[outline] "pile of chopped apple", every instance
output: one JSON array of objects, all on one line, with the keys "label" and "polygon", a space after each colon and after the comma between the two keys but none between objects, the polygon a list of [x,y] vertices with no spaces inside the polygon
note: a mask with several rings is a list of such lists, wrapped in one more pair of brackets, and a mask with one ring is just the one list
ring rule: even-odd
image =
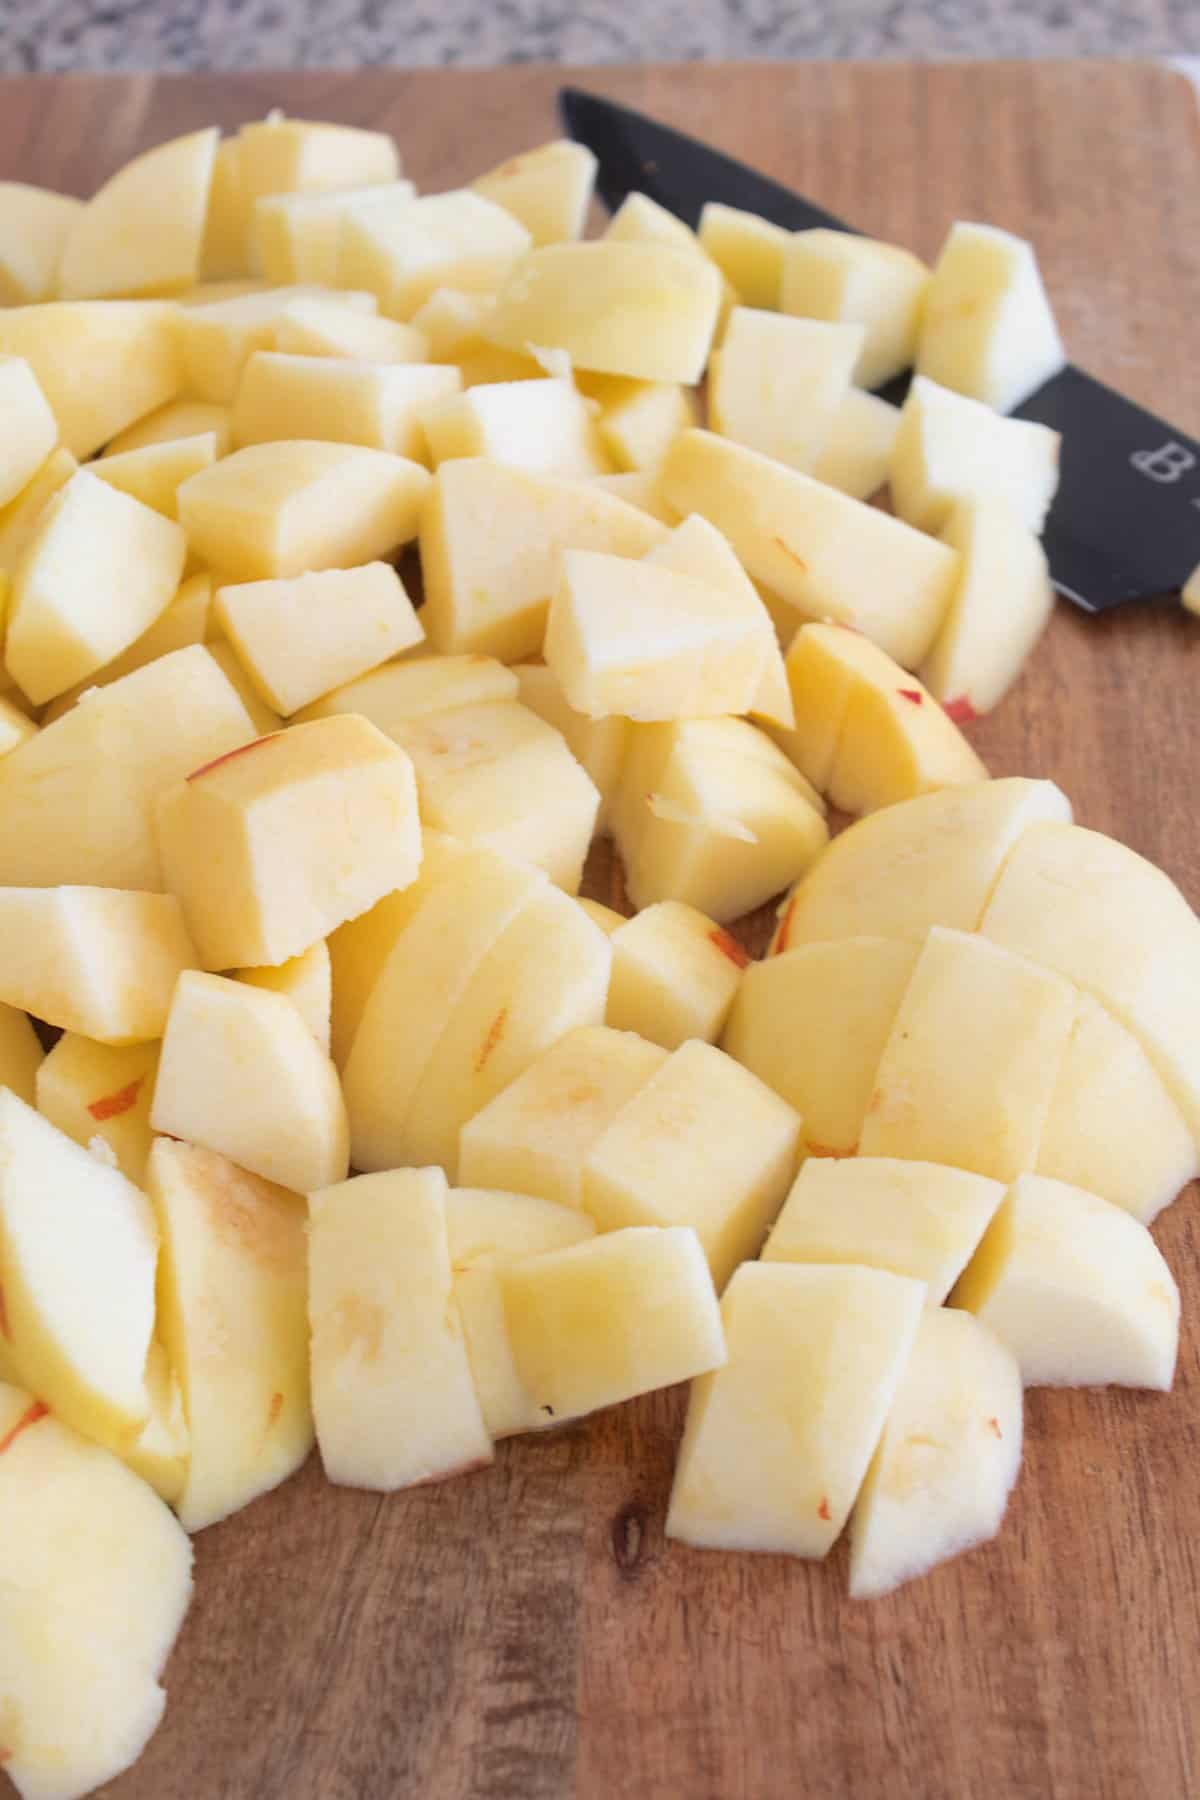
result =
[{"label": "pile of chopped apple", "polygon": [[[86,203],[8,183],[0,196],[0,1510],[0,1764],[29,1800],[71,1800],[130,1764],[162,1715],[161,1673],[191,1592],[190,1534],[286,1480],[317,1445],[330,1480],[387,1491],[485,1466],[499,1437],[549,1428],[673,1383],[693,1382],[666,1530],[688,1544],[823,1557],[849,1525],[851,1593],[878,1594],[996,1533],[1020,1465],[1024,1384],[1171,1385],[1180,1302],[1147,1226],[1196,1171],[1200,1124],[1200,924],[1168,878],[1119,844],[1078,827],[1052,783],[991,780],[959,727],[999,702],[1047,619],[1051,594],[1038,534],[1056,487],[1056,435],[1004,416],[1063,355],[1029,245],[987,226],[956,224],[933,271],[903,248],[708,207],[696,235],[639,194],[584,243],[594,163],[577,145],[550,143],[453,192],[419,196],[381,134],[273,117],[226,137],[199,131],[133,161]],[[579,895],[590,845],[613,838],[634,916]],[[754,961],[727,927],[783,893],[771,953]],[[902,409],[870,391],[914,366]],[[831,842],[826,806],[863,817]]]}]

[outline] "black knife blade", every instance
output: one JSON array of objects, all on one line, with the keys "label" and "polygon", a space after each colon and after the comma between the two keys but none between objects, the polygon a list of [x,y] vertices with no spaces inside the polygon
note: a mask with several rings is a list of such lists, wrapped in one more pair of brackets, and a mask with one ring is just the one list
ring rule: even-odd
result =
[{"label": "black knife blade", "polygon": [[[1176,593],[1200,561],[1200,443],[1074,365],[1067,365],[1017,408],[1014,416],[1050,425],[1064,436],[1060,487],[1045,528],[1044,541],[1056,588],[1088,613]],[[852,231],[853,227],[764,175],[693,138],[597,95],[568,87],[559,94],[566,130],[599,158],[598,192],[611,209],[633,191],[642,191],[694,228],[705,203],[712,201],[756,213],[789,230],[823,227]],[[902,398],[892,383],[886,397]]]}]

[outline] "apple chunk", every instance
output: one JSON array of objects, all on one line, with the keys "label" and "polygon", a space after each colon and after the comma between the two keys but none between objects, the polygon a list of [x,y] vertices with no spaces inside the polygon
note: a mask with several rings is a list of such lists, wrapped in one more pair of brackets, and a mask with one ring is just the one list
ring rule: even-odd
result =
[{"label": "apple chunk", "polygon": [[717,265],[745,307],[772,309],[779,307],[784,257],[791,234],[779,226],[753,213],[716,202],[707,202],[702,209],[698,230],[699,244]]},{"label": "apple chunk", "polygon": [[862,325],[803,319],[741,306],[734,308],[719,350],[713,353],[708,388],[709,421],[713,430],[796,469],[812,472],[849,386],[865,337]]},{"label": "apple chunk", "polygon": [[453,458],[484,457],[510,466],[581,479],[608,472],[612,466],[600,440],[591,409],[569,378],[478,384],[459,396],[435,397],[422,416],[422,427],[434,465]]},{"label": "apple chunk", "polygon": [[689,1039],[718,1041],[750,958],[735,938],[698,910],[678,902],[664,901],[646,908],[633,919],[620,921],[611,935],[613,963],[605,1021],[617,1030],[636,1033],[672,1051]]},{"label": "apple chunk", "polygon": [[153,1138],[149,1118],[159,1054],[156,1042],[120,1047],[99,1043],[70,1031],[63,1034],[36,1071],[36,1103],[39,1111],[61,1131],[85,1148],[98,1138],[109,1147],[123,1176],[140,1187]]},{"label": "apple chunk", "polygon": [[56,446],[58,429],[54,414],[28,361],[20,357],[0,355],[0,413],[4,418],[4,437],[0,445],[0,507],[7,506],[34,476]]},{"label": "apple chunk", "polygon": [[918,373],[1002,412],[1010,412],[1063,366],[1065,355],[1031,244],[996,227],[959,221],[951,228],[930,280],[915,361]]},{"label": "apple chunk", "polygon": [[916,355],[919,331],[930,275],[924,263],[910,251],[888,243],[832,229],[818,228],[794,232],[783,250],[778,303],[783,313],[827,321],[859,324],[866,335],[854,372],[854,380],[863,388],[878,388],[912,364]]},{"label": "apple chunk", "polygon": [[439,287],[447,286],[469,291],[493,292],[530,248],[530,235],[511,213],[478,193],[463,189],[425,196],[395,208],[364,207],[344,217],[339,252],[339,283],[373,292],[383,314],[407,321]]},{"label": "apple chunk", "polygon": [[179,316],[177,307],[161,301],[75,301],[0,309],[0,353],[27,358],[57,421],[61,445],[82,461],[140,418],[176,397],[182,384],[179,348]]},{"label": "apple chunk", "polygon": [[197,281],[219,130],[211,127],[158,145],[129,161],[100,187],[74,221],[65,243],[58,273],[58,292],[64,300],[164,294],[188,287]]},{"label": "apple chunk", "polygon": [[512,671],[519,683],[520,702],[561,735],[572,754],[587,774],[600,795],[600,803],[595,822],[595,833],[603,833],[607,827],[610,803],[618,785],[628,739],[628,721],[620,716],[592,719],[574,709],[569,703],[553,671],[543,663],[520,663]]},{"label": "apple chunk", "polygon": [[693,1384],[666,1525],[667,1535],[699,1547],[782,1552],[811,1559],[826,1556],[842,1529],[867,1471],[919,1326],[924,1290],[921,1283],[876,1269],[749,1263],[738,1270],[721,1304],[729,1358],[723,1367]]},{"label": "apple chunk", "polygon": [[232,407],[232,429],[238,446],[301,438],[362,445],[420,462],[426,461],[426,441],[422,420],[428,409],[455,396],[462,385],[457,370],[441,366],[289,354],[259,349],[247,360]]},{"label": "apple chunk", "polygon": [[325,940],[318,940],[309,949],[279,965],[240,969],[236,977],[250,985],[282,994],[295,1006],[323,1052],[328,1055],[331,1047],[332,977],[330,952]]},{"label": "apple chunk", "polygon": [[919,375],[912,382],[901,413],[890,469],[890,491],[897,515],[925,531],[940,531],[957,501],[994,496],[1005,501],[1022,526],[1039,533],[1058,485],[1060,434],[1036,422],[1004,418],[985,406]]},{"label": "apple chunk", "polygon": [[84,203],[76,198],[22,183],[0,181],[0,305],[11,307],[48,301],[53,291],[64,242]]},{"label": "apple chunk", "polygon": [[581,236],[595,180],[597,164],[594,154],[583,145],[561,138],[523,152],[482,175],[471,184],[474,191],[511,213],[528,232],[534,246],[577,240]]}]

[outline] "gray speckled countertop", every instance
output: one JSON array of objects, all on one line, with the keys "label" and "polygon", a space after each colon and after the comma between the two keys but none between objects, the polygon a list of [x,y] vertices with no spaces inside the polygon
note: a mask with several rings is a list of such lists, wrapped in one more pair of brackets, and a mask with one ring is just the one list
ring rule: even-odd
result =
[{"label": "gray speckled countertop", "polygon": [[1195,0],[921,0],[619,0],[572,4],[572,0],[0,0],[0,73],[158,69],[477,64],[523,61],[595,62],[765,57],[945,58],[975,56],[1167,55],[1200,52],[1200,4]]}]

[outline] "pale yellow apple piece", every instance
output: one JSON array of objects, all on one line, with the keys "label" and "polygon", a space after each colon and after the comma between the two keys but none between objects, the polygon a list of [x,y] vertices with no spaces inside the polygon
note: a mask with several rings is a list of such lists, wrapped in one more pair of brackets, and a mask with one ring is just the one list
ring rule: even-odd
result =
[{"label": "pale yellow apple piece", "polygon": [[219,130],[212,127],[155,146],[128,162],[99,189],[75,219],[65,240],[58,271],[57,292],[63,300],[127,297],[172,293],[199,280],[202,247]]},{"label": "pale yellow apple piece", "polygon": [[88,1147],[98,1138],[109,1147],[123,1176],[140,1187],[153,1138],[149,1119],[160,1048],[153,1042],[122,1047],[101,1043],[69,1031],[62,1035],[37,1068],[35,1091],[37,1108],[51,1123],[81,1146]]},{"label": "pale yellow apple piece", "polygon": [[201,251],[201,276],[205,283],[239,281],[249,275],[251,202],[242,178],[241,145],[237,137],[227,137],[218,144],[214,160],[204,238]]},{"label": "pale yellow apple piece", "polygon": [[686,1228],[634,1228],[606,1233],[579,1244],[522,1259],[500,1271],[509,1337],[518,1378],[547,1423],[562,1422],[719,1368],[726,1356],[719,1305],[696,1232]]},{"label": "pale yellow apple piece", "polygon": [[800,1142],[800,1120],[794,1109],[745,1068],[709,1044],[691,1040],[677,1049],[620,1111],[584,1157],[583,1202],[602,1232],[633,1225],[688,1225],[696,1230],[719,1291],[740,1262],[757,1254],[794,1178]]},{"label": "pale yellow apple piece", "polygon": [[175,596],[188,548],[181,527],[81,468],[48,503],[14,573],[10,616],[5,651],[6,667],[35,704],[49,700],[106,663],[142,635]]},{"label": "pale yellow apple piece", "polygon": [[426,457],[426,441],[422,421],[426,411],[460,392],[461,379],[456,370],[436,365],[373,362],[320,356],[297,356],[259,349],[247,360],[232,407],[233,436],[239,446],[299,438],[362,445],[420,462]]},{"label": "pale yellow apple piece", "polygon": [[938,924],[969,932],[978,928],[997,877],[1011,852],[1026,831],[1045,822],[1070,823],[1071,804],[1053,783],[1013,777],[932,793],[870,815],[843,832],[790,897],[782,916],[779,947],[866,934],[922,942],[930,926]]},{"label": "pale yellow apple piece", "polygon": [[182,384],[178,308],[161,301],[77,301],[0,309],[0,353],[27,358],[57,421],[61,445],[82,461],[138,419],[176,397]]},{"label": "pale yellow apple piece", "polygon": [[922,1283],[877,1269],[749,1263],[737,1271],[721,1305],[729,1358],[724,1367],[693,1384],[665,1528],[670,1537],[701,1547],[779,1552],[815,1559],[824,1557],[838,1538],[857,1496],[899,1386],[920,1323],[924,1292]]},{"label": "pale yellow apple piece", "polygon": [[1019,525],[1036,534],[1041,531],[1059,480],[1060,433],[1040,423],[1002,417],[989,407],[919,375],[913,379],[902,409],[889,472],[891,500],[896,514],[924,531],[941,531],[957,502],[994,498],[1006,501]]},{"label": "pale yellow apple piece", "polygon": [[110,452],[91,465],[91,471],[99,478],[170,520],[178,520],[177,490],[182,482],[218,460],[217,437],[212,431],[187,438],[150,444],[135,450],[114,454]]},{"label": "pale yellow apple piece", "polygon": [[390,564],[376,561],[350,570],[335,570],[220,588],[215,596],[214,615],[261,694],[278,714],[290,716],[330,689],[352,680],[422,641],[423,630],[400,578]]},{"label": "pale yellow apple piece", "polygon": [[465,393],[443,398],[434,396],[421,421],[434,466],[455,458],[484,457],[507,466],[582,480],[612,469],[588,404],[569,380],[546,379],[475,385]]},{"label": "pale yellow apple piece", "polygon": [[121,1453],[122,1461],[172,1507],[179,1501],[186,1483],[190,1449],[190,1435],[183,1405],[182,1389],[161,1342],[153,1340],[148,1350],[145,1379],[151,1414],[137,1437]]},{"label": "pale yellow apple piece", "polygon": [[611,933],[613,961],[606,1014],[607,1024],[622,1032],[633,1032],[672,1051],[691,1038],[716,1043],[722,1032],[749,957],[734,937],[697,909],[671,900],[650,906]]},{"label": "pale yellow apple piece", "polygon": [[850,1157],[856,1153],[879,1062],[918,956],[917,945],[878,937],[853,937],[803,946],[751,963],[742,975],[721,1046],[794,1107],[801,1116],[805,1149],[815,1157]]},{"label": "pale yellow apple piece", "polygon": [[192,970],[180,978],[167,1019],[151,1113],[152,1129],[220,1153],[265,1179],[302,1193],[344,1179],[349,1165],[346,1111],[334,1067],[317,1045],[298,1009],[284,995],[238,981]]},{"label": "pale yellow apple piece", "polygon": [[229,686],[233,689],[251,723],[253,736],[267,736],[280,730],[284,722],[281,716],[266,704],[253,680],[230,643],[224,639],[216,639],[205,645],[210,657],[225,677]]},{"label": "pale yellow apple piece", "polygon": [[1006,1191],[1002,1183],[949,1166],[881,1157],[858,1156],[839,1160],[810,1157],[803,1166],[763,1250],[762,1261],[827,1265],[844,1264],[884,1269],[925,1283],[927,1307],[939,1308],[975,1252]]},{"label": "pale yellow apple piece", "polygon": [[608,240],[598,243],[554,245],[533,251],[518,265],[499,294],[485,327],[488,338],[503,348],[526,352],[530,345],[562,348],[579,369],[655,381],[695,383],[704,372],[721,305],[721,275],[705,257],[657,242]]},{"label": "pale yellow apple piece", "polygon": [[651,470],[635,470],[590,478],[590,485],[627,503],[665,525],[674,526],[678,521],[679,515],[663,498],[658,489],[656,472]]},{"label": "pale yellow apple piece", "polygon": [[1124,845],[1097,832],[1064,824],[1045,825],[1024,835],[1001,871],[978,927],[987,938],[1063,974],[1107,1007],[1138,1039],[1200,1143],[1200,922],[1171,877]]},{"label": "pale yellow apple piece", "polygon": [[0,1387],[0,1584],[5,1598],[0,1620],[0,1680],[2,1684],[4,1768],[21,1800],[75,1800],[119,1776],[136,1761],[162,1718],[167,1696],[158,1681],[190,1601],[192,1552],[187,1535],[159,1497],[116,1458],[48,1413],[43,1403],[18,1387]]},{"label": "pale yellow apple piece", "polygon": [[898,408],[874,394],[850,386],[840,402],[812,470],[814,478],[859,500],[868,501],[887,481],[900,416]]},{"label": "pale yellow apple piece", "polygon": [[332,972],[329,949],[324,940],[318,940],[309,949],[279,965],[240,969],[237,978],[251,985],[285,995],[297,1009],[321,1050],[328,1056],[331,1046]]},{"label": "pale yellow apple piece", "polygon": [[373,182],[366,186],[338,186],[323,190],[297,190],[260,195],[254,202],[252,236],[263,275],[275,285],[309,283],[334,289],[341,285],[340,258],[342,229],[345,216],[365,206],[393,209],[405,206],[415,198],[416,190],[411,181],[400,179]]},{"label": "pale yellow apple piece", "polygon": [[0,510],[0,575],[11,577],[36,531],[48,503],[67,483],[79,467],[74,455],[60,446],[54,450],[26,485],[9,504]]},{"label": "pale yellow apple piece", "polygon": [[277,193],[316,192],[395,182],[400,173],[400,158],[391,135],[335,123],[288,118],[276,110],[263,120],[242,125],[238,135],[240,173],[245,203],[252,217],[258,198]]},{"label": "pale yellow apple piece", "polygon": [[439,287],[493,293],[530,249],[530,234],[509,211],[469,189],[461,189],[424,197],[392,211],[365,209],[345,216],[340,245],[339,284],[373,292],[384,315],[408,321]]},{"label": "pale yellow apple piece", "polygon": [[305,1461],[313,1442],[306,1305],[307,1224],[303,1198],[244,1170],[210,1149],[158,1139],[147,1165],[147,1185],[162,1235],[159,1331],[181,1392],[190,1438],[187,1477],[176,1507],[187,1530],[196,1531],[223,1518],[284,1481]]},{"label": "pale yellow apple piece", "polygon": [[399,935],[424,900],[435,878],[439,878],[444,861],[440,834],[428,831],[423,834],[423,859],[417,879],[406,888],[387,894],[366,912],[336,928],[327,941],[331,965],[332,989],[330,1049],[338,1069],[344,1069],[367,999]]},{"label": "pale yellow apple piece", "polygon": [[773,309],[779,307],[785,252],[792,234],[756,214],[716,202],[707,202],[701,212],[698,230],[699,245],[721,270],[745,307]]},{"label": "pale yellow apple piece", "polygon": [[416,876],[421,852],[415,777],[409,757],[365,719],[348,715],[311,722],[251,743],[194,772],[160,798],[157,816],[164,875],[190,922],[204,966],[214,970],[283,963]]},{"label": "pale yellow apple piece", "polygon": [[833,229],[819,228],[793,232],[783,252],[778,304],[782,312],[819,320],[859,323],[867,334],[853,376],[859,387],[878,388],[915,362],[930,273],[919,257],[898,246]]},{"label": "pale yellow apple piece", "polygon": [[865,677],[888,675],[905,682],[904,672],[896,662],[869,639],[845,627],[827,623],[801,624],[790,640],[784,662],[793,711],[794,727],[771,730],[771,735],[805,777],[821,793],[829,791],[852,696]]},{"label": "pale yellow apple piece", "polygon": [[472,189],[512,214],[527,231],[534,246],[577,240],[582,235],[596,176],[596,158],[586,146],[560,138],[524,152],[504,162],[472,182]]},{"label": "pale yellow apple piece", "polygon": [[[277,328],[294,300],[316,296],[330,297],[331,291],[308,284],[294,284],[284,287],[260,288],[185,308],[179,312],[179,354],[183,376],[192,395],[201,400],[228,407],[233,403],[241,376],[253,353],[272,348]],[[339,304],[369,316],[377,311],[374,296],[363,291],[347,289],[338,293]]]},{"label": "pale yellow apple piece", "polygon": [[[445,286],[436,289],[414,314],[410,324],[412,329],[420,332],[426,343],[429,357],[436,362],[459,361],[462,356],[474,354],[484,346],[482,327],[494,304],[494,295]],[[521,361],[534,366],[532,357],[522,357]],[[538,370],[539,376],[545,375],[545,370]]]},{"label": "pale yellow apple piece", "polygon": [[[113,682],[179,650],[204,644],[209,634],[213,588],[211,576],[202,573],[186,578],[180,585],[173,599],[148,629],[121,653],[83,680],[59,695],[42,710],[41,721],[44,728],[72,708],[84,694]],[[211,655],[216,646],[209,646]]]},{"label": "pale yellow apple piece", "polygon": [[57,421],[30,363],[22,357],[0,353],[0,413],[4,427],[0,443],[0,509],[12,502],[34,477],[56,446],[58,437]]},{"label": "pale yellow apple piece", "polygon": [[561,553],[570,548],[638,558],[666,537],[663,525],[595,485],[506,467],[479,458],[451,461],[437,471],[421,517],[420,547],[426,597],[421,619],[432,647],[439,652],[478,652],[513,661],[541,652],[549,604],[558,584]]},{"label": "pale yellow apple piece", "polygon": [[80,199],[20,182],[0,182],[0,305],[12,307],[49,301],[54,291],[63,245],[84,204]]},{"label": "pale yellow apple piece", "polygon": [[1023,1401],[1020,1372],[1010,1351],[977,1320],[965,1313],[941,1308],[923,1314],[875,1454],[850,1521],[850,1593],[853,1598],[877,1598],[949,1559],[996,1537],[1020,1469],[1023,1432]]},{"label": "pale yellow apple piece", "polygon": [[424,335],[411,326],[375,316],[343,304],[337,296],[294,298],[284,309],[275,328],[273,349],[295,355],[358,359],[381,364],[423,364],[430,359],[429,345]]},{"label": "pale yellow apple piece", "polygon": [[[713,269],[715,265],[701,245],[696,233],[667,208],[643,193],[635,191],[628,194],[612,216],[602,235],[606,243],[665,248],[684,253],[703,267]],[[739,296],[719,267],[717,271],[719,302],[714,338],[717,343]]]},{"label": "pale yellow apple piece", "polygon": [[580,1210],[584,1207],[583,1177],[586,1155],[626,1105],[664,1065],[668,1053],[634,1034],[597,1025],[579,1028],[564,1036],[461,1127],[457,1178],[462,1185],[501,1189],[532,1195]]},{"label": "pale yellow apple piece", "polygon": [[575,1209],[525,1194],[461,1188],[451,1190],[446,1196],[446,1220],[454,1295],[484,1423],[492,1438],[545,1428],[553,1424],[530,1397],[518,1376],[509,1339],[500,1270],[517,1260],[588,1240],[596,1235],[592,1220]]},{"label": "pale yellow apple piece", "polygon": [[692,391],[678,383],[648,381],[600,375],[580,375],[579,390],[599,408],[597,422],[600,439],[619,470],[655,472],[676,434],[697,424],[697,405]]},{"label": "pale yellow apple piece", "polygon": [[298,715],[300,721],[350,712],[362,714],[389,736],[397,737],[410,722],[425,716],[489,702],[518,700],[519,694],[518,673],[492,657],[477,654],[431,655],[422,652],[373,671],[324,695]]},{"label": "pale yellow apple piece", "polygon": [[881,1059],[860,1140],[860,1154],[946,1163],[1008,1183],[1036,1166],[1042,1132],[1074,1019],[1076,992],[1069,980],[977,936],[934,926],[919,957]]},{"label": "pale yellow apple piece", "polygon": [[196,965],[196,955],[178,903],[171,895],[95,887],[66,885],[57,887],[0,887],[0,1002],[23,1008],[48,1023],[113,1045],[136,1043],[160,1038],[175,981],[182,970]]},{"label": "pale yellow apple piece", "polygon": [[137,1435],[150,1413],[145,1380],[146,1355],[154,1327],[158,1238],[153,1215],[144,1195],[117,1171],[102,1164],[7,1089],[0,1089],[0,1285],[3,1296],[4,1332],[23,1382],[67,1424],[115,1449]]},{"label": "pale yellow apple piece", "polygon": [[609,937],[627,921],[627,916],[602,903],[582,896],[577,903],[590,919]]},{"label": "pale yellow apple piece", "polygon": [[1081,1189],[1039,1175],[1025,1174],[1012,1185],[970,1265],[951,1295],[951,1304],[976,1315],[1016,1356],[1025,1386],[1119,1385],[1169,1390],[1174,1376],[1179,1330],[1179,1292],[1173,1277],[1146,1227],[1124,1210]]},{"label": "pale yellow apple piece", "polygon": [[619,782],[628,736],[628,721],[618,714],[594,720],[571,707],[554,672],[544,663],[521,663],[510,672],[518,679],[520,704],[536,714],[563,737],[571,753],[586,772],[599,793],[600,803],[595,822],[595,832],[600,833],[607,829],[610,802]]},{"label": "pale yellow apple piece", "polygon": [[926,298],[916,357],[917,371],[948,388],[981,401],[1001,413],[1010,412],[1063,366],[1065,354],[1031,243],[996,227],[959,221],[952,226],[933,271]]},{"label": "pale yellow apple piece", "polygon": [[1200,1171],[1195,1139],[1138,1039],[1090,995],[1082,992],[1039,1146],[1036,1172],[1084,1189],[1122,1207],[1147,1226]]},{"label": "pale yellow apple piece", "polygon": [[713,355],[708,387],[708,419],[712,430],[797,469],[812,472],[847,393],[865,335],[862,325],[798,318],[739,305],[732,313],[720,349]]},{"label": "pale yellow apple piece", "polygon": [[318,1442],[327,1478],[336,1483],[385,1491],[446,1478],[491,1462],[493,1444],[481,1413],[456,1302],[447,1235],[445,1177],[440,1169],[403,1169],[358,1177],[310,1195],[309,1290],[313,1400]]},{"label": "pale yellow apple piece", "polygon": [[945,616],[958,570],[958,553],[894,518],[769,457],[711,433],[693,430],[679,434],[667,452],[659,482],[668,501],[682,512],[700,512],[726,536],[747,571],[808,617],[826,618],[857,628],[907,667],[918,663],[928,650]]},{"label": "pale yellow apple piece", "polygon": [[101,460],[164,443],[174,443],[179,440],[214,435],[216,458],[224,457],[232,447],[232,434],[228,408],[212,401],[181,399],[171,401],[149,413],[113,438],[106,447]]}]

